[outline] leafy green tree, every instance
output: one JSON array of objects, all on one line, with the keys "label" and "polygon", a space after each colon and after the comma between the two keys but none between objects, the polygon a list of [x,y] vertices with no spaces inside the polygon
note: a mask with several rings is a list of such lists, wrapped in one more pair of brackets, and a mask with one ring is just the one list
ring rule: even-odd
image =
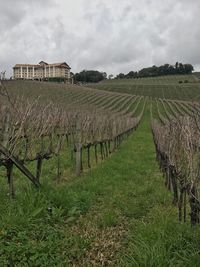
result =
[{"label": "leafy green tree", "polygon": [[184,72],[184,67],[182,63],[179,63],[178,72],[178,73],[183,74],[184,74],[185,70]]},{"label": "leafy green tree", "polygon": [[120,79],[125,78],[125,74],[121,73],[117,75],[116,78],[116,79]]},{"label": "leafy green tree", "polygon": [[76,82],[82,82],[84,83],[93,82],[95,83],[103,80],[106,79],[107,75],[105,72],[101,72],[93,70],[84,70],[79,73],[76,73],[74,76],[75,83]]},{"label": "leafy green tree", "polygon": [[127,74],[126,73],[126,78],[136,78],[137,76],[137,72],[131,71]]},{"label": "leafy green tree", "polygon": [[191,72],[195,70],[194,69],[192,65],[190,64],[184,64],[185,73],[188,74],[193,73]]}]

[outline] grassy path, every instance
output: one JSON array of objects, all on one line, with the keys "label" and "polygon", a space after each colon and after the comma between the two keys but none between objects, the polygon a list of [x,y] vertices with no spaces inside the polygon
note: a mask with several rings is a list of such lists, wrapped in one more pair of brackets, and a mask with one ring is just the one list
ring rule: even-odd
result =
[{"label": "grassy path", "polygon": [[[79,221],[82,225],[84,219],[84,225],[83,236],[86,232],[90,239],[91,235],[94,242],[90,242],[91,250],[86,254],[87,264],[93,260],[97,265],[101,263],[106,263],[115,266],[119,264],[119,266],[128,265],[133,266],[134,257],[139,255],[133,255],[134,252],[132,247],[134,244],[136,225],[141,223],[144,224],[146,218],[156,206],[161,211],[167,207],[171,207],[170,203],[170,197],[163,185],[163,179],[157,165],[155,158],[155,151],[149,124],[149,117],[148,113],[137,130],[114,156],[107,162],[103,164],[102,170],[98,170],[98,174],[101,178],[100,185],[102,193],[97,202],[83,220]],[[123,253],[119,254],[119,251],[124,248]],[[167,212],[174,213],[171,208]],[[85,227],[85,225],[89,225],[89,228]],[[80,230],[80,224],[77,228]]]},{"label": "grassy path", "polygon": [[[30,189],[22,195],[12,204],[2,199],[0,206],[5,208],[0,218],[0,266],[8,266],[34,266],[78,266],[82,267],[97,266],[114,266],[118,267],[133,266],[155,267],[176,266],[200,266],[200,230],[193,231],[188,224],[178,224],[176,210],[172,205],[170,193],[165,189],[163,179],[155,159],[155,151],[149,124],[149,112],[147,108],[141,126],[122,145],[120,149],[105,162],[98,165],[95,169],[76,180],[54,187],[50,185],[44,186],[40,193]],[[47,212],[48,207],[52,207],[52,213]]]}]

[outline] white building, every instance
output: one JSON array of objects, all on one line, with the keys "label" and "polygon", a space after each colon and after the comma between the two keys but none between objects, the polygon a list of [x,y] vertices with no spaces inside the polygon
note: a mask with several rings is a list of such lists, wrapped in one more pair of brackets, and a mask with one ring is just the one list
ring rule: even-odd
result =
[{"label": "white building", "polygon": [[70,69],[71,69],[67,63],[66,62],[49,64],[43,61],[36,65],[34,64],[16,64],[13,68],[13,78],[16,79],[39,79],[58,78],[64,78],[69,81],[70,79]]}]

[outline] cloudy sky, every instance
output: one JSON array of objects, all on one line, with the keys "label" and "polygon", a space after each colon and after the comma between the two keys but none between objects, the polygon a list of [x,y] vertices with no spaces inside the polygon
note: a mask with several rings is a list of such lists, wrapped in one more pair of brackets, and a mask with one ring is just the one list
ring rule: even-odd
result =
[{"label": "cloudy sky", "polygon": [[96,69],[100,71],[105,71],[109,74],[125,73],[131,70],[137,70],[144,67],[166,63],[174,64],[177,61],[185,63],[192,63],[196,70],[200,70],[200,0],[125,0],[121,1],[117,0],[0,0],[0,70],[7,70],[8,75],[12,75],[12,66],[17,63],[37,63],[42,60],[49,62],[58,62],[66,61],[71,67],[73,72],[77,72],[83,69]]}]

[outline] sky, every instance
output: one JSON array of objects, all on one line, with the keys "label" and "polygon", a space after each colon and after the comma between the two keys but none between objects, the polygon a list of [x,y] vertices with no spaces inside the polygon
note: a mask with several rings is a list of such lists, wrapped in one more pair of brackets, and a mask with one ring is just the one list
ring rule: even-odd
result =
[{"label": "sky", "polygon": [[85,69],[94,69],[116,75],[121,72],[125,73],[154,65],[161,65],[165,63],[174,64],[178,62],[194,64],[195,70],[200,70],[200,0],[125,0],[121,1],[116,0],[0,0],[0,71],[7,70],[7,77],[12,75],[12,67],[17,63],[29,63],[37,64],[42,60],[49,63],[60,62],[67,62],[75,73]]}]

